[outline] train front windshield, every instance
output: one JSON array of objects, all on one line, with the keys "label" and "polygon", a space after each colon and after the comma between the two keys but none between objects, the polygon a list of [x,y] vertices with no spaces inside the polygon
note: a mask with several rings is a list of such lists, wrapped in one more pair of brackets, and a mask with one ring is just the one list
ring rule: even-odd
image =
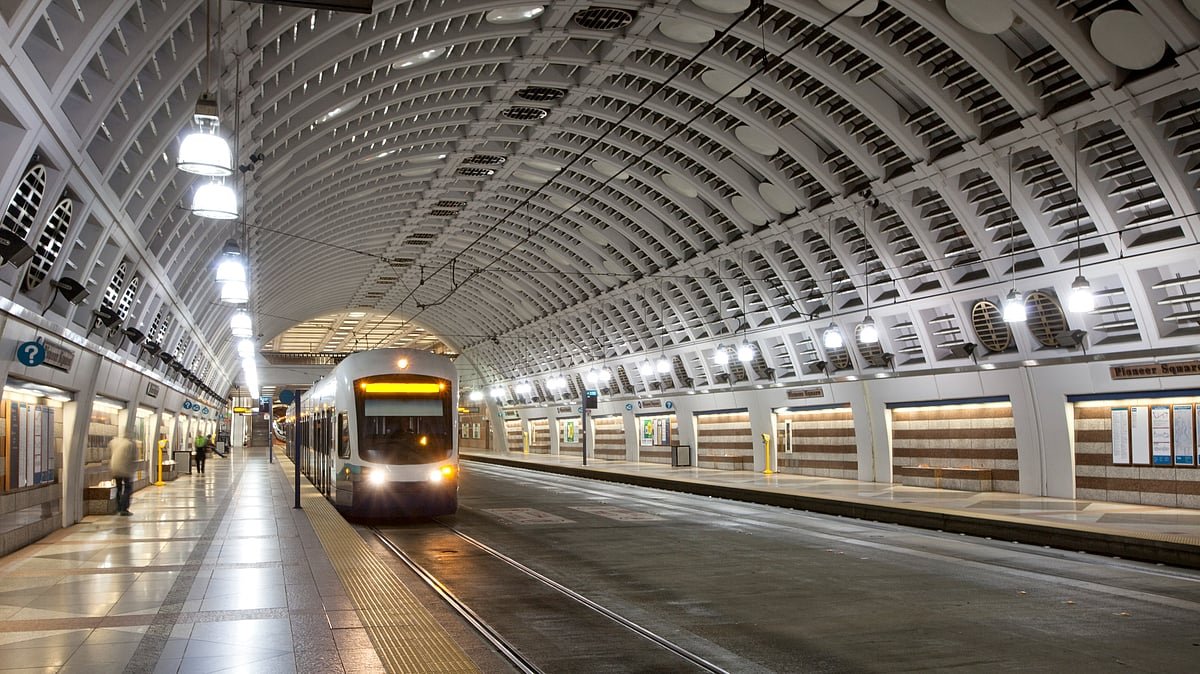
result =
[{"label": "train front windshield", "polygon": [[396,465],[431,463],[450,458],[453,450],[453,441],[451,388],[446,380],[409,375],[399,379],[394,376],[365,378],[356,382],[355,391],[359,433],[359,456],[366,462]]}]

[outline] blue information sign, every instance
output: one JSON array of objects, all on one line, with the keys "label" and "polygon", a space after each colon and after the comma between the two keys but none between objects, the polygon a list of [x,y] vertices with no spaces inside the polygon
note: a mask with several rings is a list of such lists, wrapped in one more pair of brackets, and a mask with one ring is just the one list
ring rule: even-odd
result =
[{"label": "blue information sign", "polygon": [[45,347],[41,342],[33,341],[28,341],[20,344],[17,349],[17,360],[23,365],[32,367],[42,364],[45,360],[46,352]]},{"label": "blue information sign", "polygon": [[284,389],[279,392],[279,401],[286,405],[290,404],[294,401],[295,397],[295,391],[288,389]]}]

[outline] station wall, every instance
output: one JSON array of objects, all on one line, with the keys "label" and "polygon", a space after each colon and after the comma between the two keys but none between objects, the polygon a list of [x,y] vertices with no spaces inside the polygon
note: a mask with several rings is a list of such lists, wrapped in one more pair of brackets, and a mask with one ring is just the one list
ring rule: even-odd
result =
[{"label": "station wall", "polygon": [[[1200,398],[1200,376],[1118,377],[1117,368],[1139,363],[1110,361],[963,369],[920,375],[815,380],[802,387],[735,390],[662,397],[660,412],[637,410],[638,398],[601,399],[599,409],[588,417],[588,431],[597,443],[588,452],[598,458],[664,463],[671,462],[671,447],[643,446],[644,419],[659,413],[670,419],[670,444],[690,447],[691,466],[752,471],[771,470],[824,477],[980,491],[1000,491],[1033,495],[1200,507],[1200,459],[1194,450],[1198,435],[1195,410]],[[1191,405],[1190,425],[1172,420],[1169,439],[1159,442],[1192,443],[1191,464],[1171,459],[1170,465],[1112,463],[1110,411],[1138,404],[1173,408]],[[552,408],[527,405],[503,410],[524,419],[555,413]],[[511,438],[520,451],[520,434]]]}]

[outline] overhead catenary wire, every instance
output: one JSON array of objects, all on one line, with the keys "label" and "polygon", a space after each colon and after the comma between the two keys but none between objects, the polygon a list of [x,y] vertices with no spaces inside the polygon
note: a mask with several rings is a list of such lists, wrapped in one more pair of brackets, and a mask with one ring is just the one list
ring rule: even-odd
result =
[{"label": "overhead catenary wire", "polygon": [[[749,8],[727,27],[716,35],[700,50],[673,73],[659,83],[640,101],[564,166],[548,181],[526,196],[519,204],[512,208],[496,223],[489,227],[452,257],[460,256],[505,222],[524,205],[606,138],[634,113],[642,109],[648,102],[738,25],[756,11],[761,11],[761,7]],[[613,180],[623,171],[645,158],[698,119],[707,114],[738,88],[764,72],[768,65],[764,56],[764,64],[754,71],[735,86],[711,101],[700,107],[700,111],[670,132],[650,145],[645,151],[586,194],[585,199]],[[846,7],[824,23],[806,40],[797,42],[777,56],[781,58],[798,49],[806,48],[833,23],[865,0],[859,0]],[[478,276],[472,272],[458,285],[451,288],[434,302],[439,305]],[[524,245],[533,236],[533,232],[519,240],[494,259],[499,259]],[[415,290],[408,292],[386,316],[391,317],[414,294]],[[560,216],[582,201],[581,197],[561,212]],[[447,261],[435,271],[435,275],[448,267]],[[407,320],[413,320],[425,310],[421,309]]]}]

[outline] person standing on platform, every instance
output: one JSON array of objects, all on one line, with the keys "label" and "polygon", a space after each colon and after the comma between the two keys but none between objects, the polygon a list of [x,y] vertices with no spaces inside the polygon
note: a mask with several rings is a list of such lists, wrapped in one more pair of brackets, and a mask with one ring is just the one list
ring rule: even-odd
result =
[{"label": "person standing on platform", "polygon": [[208,448],[208,438],[203,435],[197,435],[195,442],[195,463],[199,474],[204,474],[205,464],[207,458]]},{"label": "person standing on platform", "polygon": [[133,514],[129,511],[132,489],[132,480],[134,476],[134,446],[132,441],[129,437],[116,436],[108,444],[108,449],[110,453],[109,465],[117,488],[117,504],[119,516],[130,516]]}]

